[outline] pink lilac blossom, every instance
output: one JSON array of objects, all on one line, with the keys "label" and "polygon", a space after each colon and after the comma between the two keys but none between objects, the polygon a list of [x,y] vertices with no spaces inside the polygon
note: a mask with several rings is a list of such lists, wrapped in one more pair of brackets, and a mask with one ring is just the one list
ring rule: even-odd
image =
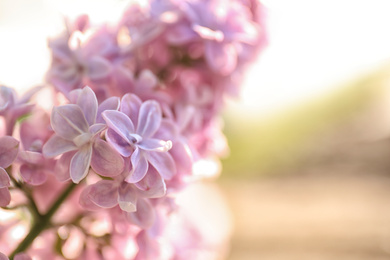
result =
[{"label": "pink lilac blossom", "polygon": [[52,158],[68,152],[77,151],[72,157],[70,163],[70,177],[74,183],[78,183],[85,178],[88,173],[90,165],[99,175],[110,177],[121,174],[123,167],[123,160],[105,141],[98,138],[100,133],[104,130],[105,125],[97,123],[95,125],[98,109],[98,105],[96,97],[92,90],[86,86],[79,95],[76,104],[69,104],[53,108],[51,116],[51,125],[55,133],[43,146],[43,154],[47,157]]},{"label": "pink lilac blossom", "polygon": [[[150,0],[131,3],[117,24],[92,25],[87,14],[72,21],[67,19],[66,32],[48,41],[53,60],[45,78],[55,94],[52,104],[60,104],[48,112],[29,102],[41,88],[34,88],[19,98],[12,88],[0,86],[0,216],[5,210],[28,216],[0,225],[0,259],[165,259],[169,260],[190,259],[207,259],[209,254],[202,253],[221,249],[210,245],[198,229],[199,225],[193,224],[176,200],[197,178],[195,168],[203,160],[215,160],[225,154],[228,148],[223,134],[220,116],[227,98],[238,95],[245,69],[267,42],[263,6],[256,0],[183,0]],[[11,233],[18,228],[31,229],[25,238],[10,239]]]},{"label": "pink lilac blossom", "polygon": [[18,154],[19,142],[14,138],[10,136],[4,136],[0,138],[0,206],[3,207],[7,206],[11,200],[11,196],[7,188],[10,187],[10,178],[5,168],[9,167],[13,162]]}]

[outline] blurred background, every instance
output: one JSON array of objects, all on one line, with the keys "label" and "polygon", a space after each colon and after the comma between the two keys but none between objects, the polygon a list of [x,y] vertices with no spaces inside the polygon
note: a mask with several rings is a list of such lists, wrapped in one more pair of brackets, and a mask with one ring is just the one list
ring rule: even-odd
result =
[{"label": "blurred background", "polygon": [[[225,124],[224,128],[230,147],[230,155],[222,161],[223,171],[217,180],[217,191],[214,184],[209,184],[220,197],[216,202],[225,205],[222,211],[232,215],[234,226],[228,260],[273,259],[277,260],[334,259],[390,259],[390,56],[390,15],[390,2],[386,0],[295,0],[266,0],[269,45],[249,71],[242,87],[241,98],[230,102],[224,116]],[[46,38],[55,35],[63,28],[63,15],[73,17],[81,13],[88,13],[95,22],[118,19],[127,1],[0,0],[0,79],[3,84],[22,90],[41,83],[50,62]],[[221,228],[229,229],[228,224]]]}]

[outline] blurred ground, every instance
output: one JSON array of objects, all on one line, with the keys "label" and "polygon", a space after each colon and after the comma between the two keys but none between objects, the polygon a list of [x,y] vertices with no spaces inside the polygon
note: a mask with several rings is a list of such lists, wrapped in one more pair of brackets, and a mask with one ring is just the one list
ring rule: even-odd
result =
[{"label": "blurred ground", "polygon": [[[272,143],[281,147],[275,150],[279,156],[269,156],[264,152],[258,154],[260,159],[246,162],[254,164],[245,169],[245,164],[235,168],[238,162],[225,162],[225,166],[234,165],[219,181],[221,188],[226,195],[234,215],[235,227],[229,260],[284,260],[329,259],[348,260],[371,259],[375,260],[390,259],[390,138],[389,123],[390,119],[389,79],[389,74],[382,74],[368,80],[360,81],[358,85],[377,86],[384,86],[381,93],[363,106],[356,106],[341,120],[324,119],[321,127],[307,127],[303,130],[305,138],[300,137],[299,142],[294,142],[295,147],[286,139],[281,143]],[[252,144],[265,143],[259,131],[257,139],[252,139]],[[265,162],[266,168],[258,166],[264,158],[272,159],[273,163]],[[233,143],[239,143],[241,137],[235,136]],[[329,103],[330,108],[340,104]],[[363,88],[350,88],[361,92]],[[305,131],[309,128],[317,131]],[[275,138],[271,135],[265,138]],[[258,167],[258,173],[253,172]],[[340,111],[339,115],[346,111]]]}]

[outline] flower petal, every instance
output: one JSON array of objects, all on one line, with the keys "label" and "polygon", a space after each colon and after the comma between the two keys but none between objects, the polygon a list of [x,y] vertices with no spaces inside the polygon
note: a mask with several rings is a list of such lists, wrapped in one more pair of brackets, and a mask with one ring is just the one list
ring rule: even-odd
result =
[{"label": "flower petal", "polygon": [[70,163],[72,159],[75,154],[75,152],[71,151],[73,152],[68,152],[63,154],[56,162],[55,168],[54,170],[54,174],[58,181],[63,182],[68,181],[70,178]]},{"label": "flower petal", "polygon": [[6,170],[0,167],[0,188],[9,187],[10,185],[10,179],[8,173],[5,171]]},{"label": "flower petal", "polygon": [[113,177],[119,175],[123,171],[124,167],[124,161],[120,154],[115,150],[106,142],[97,138],[93,145],[93,150],[91,163],[91,167],[99,174],[106,177]]},{"label": "flower petal", "polygon": [[126,219],[130,222],[144,229],[146,229],[150,228],[153,224],[155,220],[155,213],[152,206],[148,200],[146,199],[139,198],[137,202],[137,211],[135,212],[125,212]]},{"label": "flower petal", "polygon": [[165,141],[157,139],[145,139],[147,140],[143,140],[137,145],[144,150],[150,151],[165,152],[166,152],[172,148],[172,142],[170,141]]},{"label": "flower petal", "polygon": [[19,143],[16,139],[10,136],[4,136],[0,138],[0,167],[6,168],[12,164],[12,163],[15,159],[18,153]]},{"label": "flower petal", "polygon": [[51,123],[52,127],[56,133],[63,138],[68,140],[72,140],[79,135],[88,132],[89,125],[84,116],[83,112],[79,106],[74,104],[69,104],[57,107],[54,107],[51,116]]},{"label": "flower petal", "polygon": [[24,162],[22,163],[34,164],[38,164],[43,165],[45,161],[45,160],[44,156],[40,153],[39,152],[25,151],[20,151],[18,155],[18,160]]},{"label": "flower petal", "polygon": [[7,256],[0,252],[0,260],[9,260],[9,258]]},{"label": "flower petal", "polygon": [[70,168],[70,174],[71,178],[74,183],[78,183],[83,179],[85,178],[89,171],[90,163],[91,163],[92,151],[92,146],[90,145],[84,145],[73,157],[71,161]]},{"label": "flower petal", "polygon": [[20,173],[24,181],[30,184],[35,186],[43,184],[47,179],[47,175],[41,170],[37,170],[39,169],[32,168],[25,164],[23,164],[20,168]]},{"label": "flower petal", "polygon": [[92,185],[89,191],[88,195],[89,197],[92,201],[93,202],[100,207],[105,208],[111,208],[117,205],[118,203],[118,188],[117,184],[113,181],[109,180],[102,180]]},{"label": "flower petal", "polygon": [[9,204],[11,200],[11,196],[9,191],[7,187],[3,187],[5,188],[0,188],[0,207],[5,207]]},{"label": "flower petal", "polygon": [[97,123],[95,124],[90,126],[89,128],[89,132],[93,135],[97,135],[101,133],[101,132],[107,128],[106,124],[101,123]]},{"label": "flower petal", "polygon": [[148,100],[142,104],[140,108],[137,128],[136,132],[144,138],[146,138],[150,137],[157,131],[160,126],[162,118],[162,114],[161,109],[159,103],[153,100]]},{"label": "flower petal", "polygon": [[140,181],[134,184],[141,190],[140,193],[141,193],[143,197],[150,198],[158,198],[163,197],[166,193],[166,186],[164,181],[160,174],[152,167],[149,167],[149,170],[145,177]]},{"label": "flower petal", "polygon": [[218,72],[223,75],[227,75],[233,72],[236,67],[237,63],[237,52],[235,48],[232,44],[228,43],[220,43],[213,41],[206,41],[205,46],[205,56],[207,61],[209,65],[214,71]]},{"label": "flower petal", "polygon": [[170,153],[174,159],[175,163],[176,161],[177,170],[180,170],[179,169],[187,174],[191,174],[192,173],[193,161],[193,156],[188,144],[185,142],[181,140],[180,140],[176,142],[175,143],[170,151]]},{"label": "flower petal", "polygon": [[14,260],[32,260],[32,258],[28,255],[25,253],[19,253],[15,255]]},{"label": "flower petal", "polygon": [[167,152],[148,152],[148,160],[162,177],[167,180],[171,179],[176,173],[176,168],[175,163],[171,155]]},{"label": "flower petal", "polygon": [[79,203],[84,209],[92,211],[100,210],[101,208],[92,201],[89,194],[91,189],[91,185],[83,189],[83,190],[80,195],[79,199]]},{"label": "flower petal", "polygon": [[137,85],[141,86],[143,89],[151,91],[158,83],[158,78],[153,73],[153,72],[147,69],[143,69],[145,70],[142,70],[137,80]]},{"label": "flower petal", "polygon": [[95,94],[91,88],[87,86],[82,89],[82,91],[79,96],[77,102],[77,104],[81,109],[89,125],[93,125],[95,123],[97,114],[98,106],[98,104],[97,99]]},{"label": "flower petal", "polygon": [[63,138],[58,135],[54,134],[50,138],[44,145],[42,149],[42,152],[45,157],[49,158],[53,158],[61,154],[71,151],[76,150],[77,148],[73,141],[67,140]]},{"label": "flower petal", "polygon": [[129,139],[128,140],[129,134],[130,133],[134,133],[134,125],[130,118],[128,117],[123,113],[119,111],[111,110],[107,110],[102,113],[103,117],[107,124],[109,128],[113,130],[125,140],[131,143]]},{"label": "flower petal", "polygon": [[13,105],[15,101],[15,93],[13,89],[4,86],[0,86],[0,112],[4,111],[7,107],[9,107]]},{"label": "flower petal", "polygon": [[88,75],[91,80],[97,80],[102,79],[108,77],[111,72],[112,68],[112,67],[109,61],[104,58],[98,56],[94,56],[88,60],[87,67],[87,71]]},{"label": "flower petal", "polygon": [[110,97],[104,101],[98,106],[96,123],[105,123],[105,122],[101,114],[106,110],[118,110],[120,105],[120,99],[117,97]]},{"label": "flower petal", "polygon": [[112,129],[108,129],[106,133],[106,139],[108,142],[108,143],[112,145],[115,150],[125,157],[129,157],[132,153],[134,149],[133,148],[132,146],[125,141],[125,139],[124,139],[113,130]]},{"label": "flower petal", "polygon": [[122,98],[121,102],[120,111],[127,115],[132,121],[134,123],[138,122],[138,118],[139,110],[142,104],[142,103],[141,99],[137,96],[133,94],[125,94]]},{"label": "flower petal", "polygon": [[75,90],[70,91],[67,96],[68,100],[69,98],[70,103],[77,104],[77,101],[80,95],[81,95],[82,89],[73,89]]},{"label": "flower petal", "polygon": [[140,181],[146,174],[148,170],[148,162],[143,151],[138,148],[136,148],[131,156],[131,160],[132,168],[130,175],[126,178],[126,181],[130,183],[134,183]]},{"label": "flower petal", "polygon": [[185,44],[195,39],[196,39],[197,35],[189,26],[185,25],[178,24],[171,29],[167,31],[167,35],[166,36],[168,41],[172,44],[176,45],[180,45]]},{"label": "flower petal", "polygon": [[130,212],[135,212],[136,210],[137,195],[137,191],[135,187],[131,184],[124,182],[123,182],[119,188],[119,197],[118,202],[120,207],[123,211]]}]

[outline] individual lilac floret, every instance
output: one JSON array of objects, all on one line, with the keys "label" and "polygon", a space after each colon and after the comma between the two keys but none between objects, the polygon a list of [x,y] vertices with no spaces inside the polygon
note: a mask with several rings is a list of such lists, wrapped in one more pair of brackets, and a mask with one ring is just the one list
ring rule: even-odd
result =
[{"label": "individual lilac floret", "polygon": [[142,103],[138,97],[132,94],[126,94],[122,99],[120,111],[109,110],[102,113],[103,117],[109,127],[106,133],[106,139],[122,156],[130,158],[132,168],[131,173],[126,179],[129,183],[135,183],[143,179],[147,172],[150,163],[164,179],[171,179],[176,172],[174,160],[168,152],[172,145],[171,141],[166,141],[153,137],[161,125],[162,115],[160,105],[155,101],[149,100]]},{"label": "individual lilac floret", "polygon": [[[98,31],[93,31],[85,25],[80,24],[67,29],[70,31],[63,37],[55,39],[49,41],[49,46],[52,53],[52,62],[51,67],[47,74],[47,80],[54,85],[56,89],[65,94],[77,88],[81,88],[87,84],[95,89],[108,83],[112,67],[109,57],[115,50],[115,45],[113,37],[107,29],[103,27]],[[84,17],[84,23],[88,23],[88,19]]]},{"label": "individual lilac floret", "polygon": [[42,88],[40,87],[36,87],[32,89],[19,98],[14,90],[11,88],[3,86],[0,86],[0,116],[3,116],[5,118],[6,130],[6,135],[12,135],[13,129],[17,119],[29,113],[35,105],[28,103],[32,96]]},{"label": "individual lilac floret", "polygon": [[178,24],[168,35],[168,40],[174,44],[185,44],[200,38],[204,44],[205,57],[208,64],[214,71],[223,75],[227,75],[233,72],[236,67],[242,44],[255,44],[259,36],[259,32],[254,22],[251,21],[251,14],[249,10],[236,1],[226,0],[212,0],[208,1],[198,0],[193,1],[186,1],[183,5],[183,9],[188,21]]},{"label": "individual lilac floret", "polygon": [[77,100],[77,104],[69,104],[53,108],[51,116],[51,125],[55,133],[47,142],[43,147],[43,154],[47,157],[52,158],[71,151],[77,151],[72,157],[70,163],[70,177],[75,183],[79,183],[88,173],[90,165],[99,175],[110,177],[118,175],[122,172],[124,166],[123,159],[108,143],[99,138],[100,133],[107,127],[104,124],[96,123],[98,108],[97,100],[95,94],[89,87],[85,87],[79,95]]},{"label": "individual lilac floret", "polygon": [[0,138],[0,206],[3,207],[7,206],[10,203],[11,199],[10,193],[8,189],[10,185],[10,178],[8,174],[5,169],[11,165],[15,159],[18,153],[19,146],[19,142],[11,136],[4,136]]},{"label": "individual lilac floret", "polygon": [[20,163],[20,174],[24,181],[32,185],[42,185],[47,179],[47,175],[52,173],[54,169],[55,161],[54,159],[45,158],[42,154],[42,145],[51,137],[52,133],[49,127],[50,123],[50,117],[45,111],[36,109],[32,115],[20,123],[20,140],[23,148],[18,155],[17,162]]},{"label": "individual lilac floret", "polygon": [[134,184],[125,181],[121,178],[117,180],[101,180],[94,184],[89,186],[85,189],[80,197],[80,204],[84,207],[91,210],[102,208],[112,208],[118,205],[125,215],[129,222],[143,228],[148,228],[154,223],[155,213],[153,208],[149,201],[150,198],[160,198],[166,195],[166,186],[164,181],[154,168],[150,167],[145,177],[140,181]]}]

